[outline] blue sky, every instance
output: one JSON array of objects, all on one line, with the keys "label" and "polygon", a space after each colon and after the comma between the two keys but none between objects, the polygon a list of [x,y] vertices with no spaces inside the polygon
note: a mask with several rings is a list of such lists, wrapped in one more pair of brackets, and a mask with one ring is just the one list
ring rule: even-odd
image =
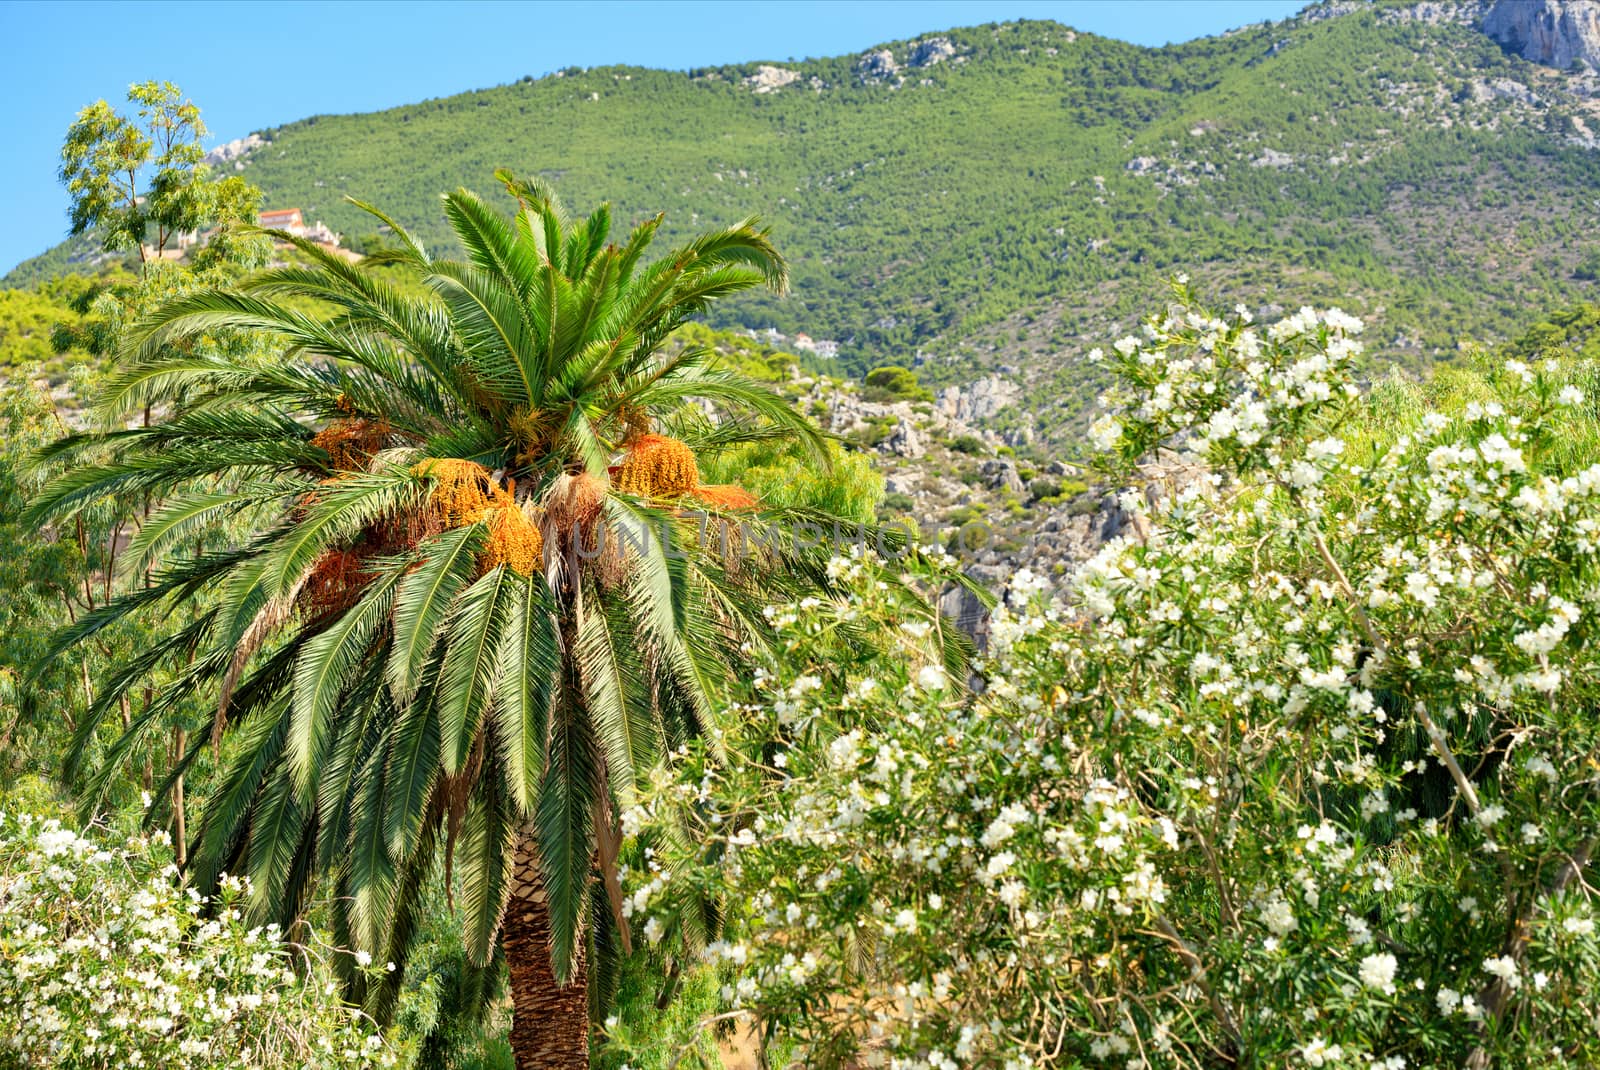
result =
[{"label": "blue sky", "polygon": [[1307,0],[827,0],[681,0],[519,3],[464,0],[449,4],[406,2],[51,2],[0,0],[0,37],[5,49],[0,91],[11,103],[0,122],[5,153],[0,182],[7,224],[0,232],[0,273],[50,246],[66,233],[66,198],[55,177],[61,139],[77,110],[101,97],[121,105],[129,83],[150,79],[173,80],[201,107],[215,143],[315,114],[367,111],[508,82],[564,67],[624,63],[676,69],[721,63],[796,59],[858,52],[873,44],[955,26],[1019,18],[1050,18],[1083,30],[1151,46],[1180,41],[1295,13]]}]

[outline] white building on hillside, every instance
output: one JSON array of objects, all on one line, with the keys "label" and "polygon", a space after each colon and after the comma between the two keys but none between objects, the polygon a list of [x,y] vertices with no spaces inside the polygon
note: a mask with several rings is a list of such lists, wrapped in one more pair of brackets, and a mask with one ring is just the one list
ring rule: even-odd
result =
[{"label": "white building on hillside", "polygon": [[304,221],[302,211],[298,208],[263,211],[258,217],[258,224],[264,228],[282,230],[296,236],[315,242],[336,247],[340,245],[341,238],[320,220],[309,226]]}]

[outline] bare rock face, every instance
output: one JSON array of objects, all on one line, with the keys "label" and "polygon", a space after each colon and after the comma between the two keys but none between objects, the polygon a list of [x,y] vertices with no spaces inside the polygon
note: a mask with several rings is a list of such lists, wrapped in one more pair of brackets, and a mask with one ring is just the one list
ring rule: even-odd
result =
[{"label": "bare rock face", "polygon": [[883,448],[889,453],[909,459],[921,458],[925,453],[926,449],[911,419],[902,415],[895,427],[883,444]]},{"label": "bare rock face", "polygon": [[213,166],[238,160],[267,142],[258,134],[253,134],[216,146],[205,154],[204,162]]},{"label": "bare rock face", "polygon": [[1593,70],[1600,69],[1600,0],[1496,0],[1482,21],[1482,31],[1512,51],[1533,62],[1565,70],[1579,63]]},{"label": "bare rock face", "polygon": [[990,375],[979,379],[966,388],[951,386],[940,391],[937,403],[938,411],[949,419],[962,422],[989,419],[1003,409],[1018,404],[1022,398],[1023,391],[1015,382],[998,376]]},{"label": "bare rock face", "polygon": [[886,48],[863,53],[856,65],[857,71],[863,82],[882,82],[892,79],[898,74],[900,69],[892,51]]},{"label": "bare rock face", "polygon": [[984,478],[987,486],[992,489],[1009,491],[1015,494],[1023,494],[1026,489],[1015,464],[1010,458],[997,458],[984,461],[980,467],[980,473]]},{"label": "bare rock face", "polygon": [[956,54],[955,47],[947,37],[934,37],[917,42],[911,49],[909,63],[910,67],[920,68],[932,66]]},{"label": "bare rock face", "polygon": [[774,92],[799,80],[801,74],[789,69],[766,64],[758,66],[755,74],[744,79],[744,84],[752,88],[755,93],[762,94]]}]

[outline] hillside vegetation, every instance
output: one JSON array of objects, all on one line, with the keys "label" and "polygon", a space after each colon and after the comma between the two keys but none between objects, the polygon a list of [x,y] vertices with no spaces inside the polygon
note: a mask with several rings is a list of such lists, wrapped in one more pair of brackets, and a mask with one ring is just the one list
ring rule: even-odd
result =
[{"label": "hillside vegetation", "polygon": [[[1600,1066],[1592,993],[1599,986],[1600,710],[1600,245],[1592,241],[1600,72],[1542,70],[1505,57],[1447,0],[1407,7],[1336,0],[1286,23],[1151,52],[1036,22],[947,32],[841,59],[684,72],[579,71],[382,114],[299,122],[206,159],[199,105],[157,79],[85,108],[65,134],[61,173],[79,238],[21,268],[0,295],[0,962],[0,1069],[146,1066],[458,1070],[1186,1068]],[[289,204],[339,227],[365,257],[256,222]]]},{"label": "hillside vegetation", "polygon": [[[1125,323],[1171,271],[1202,269],[1218,288],[1272,305],[1332,300],[1375,321],[1385,351],[1414,364],[1449,355],[1462,334],[1500,335],[1521,308],[1565,302],[1594,288],[1582,267],[1600,193],[1592,136],[1600,122],[1573,76],[1513,58],[1467,22],[1424,23],[1408,8],[1378,5],[1326,18],[1327,9],[1165,49],[1146,49],[1043,22],[984,25],[897,43],[857,56],[674,72],[625,67],[582,69],[364,115],[316,117],[264,131],[269,140],[238,164],[273,206],[297,206],[361,244],[382,240],[345,194],[384,205],[428,242],[447,245],[435,198],[460,184],[481,188],[496,165],[543,172],[579,207],[609,197],[623,221],[667,210],[666,238],[759,213],[795,264],[791,296],[748,295],[718,311],[720,324],[770,325],[838,340],[849,371],[923,357],[923,377],[943,382],[995,364],[1026,365],[1029,376],[1058,377],[1063,420],[1087,402],[1073,363],[1092,335]],[[65,247],[12,273],[15,282],[58,271],[71,251]]]}]

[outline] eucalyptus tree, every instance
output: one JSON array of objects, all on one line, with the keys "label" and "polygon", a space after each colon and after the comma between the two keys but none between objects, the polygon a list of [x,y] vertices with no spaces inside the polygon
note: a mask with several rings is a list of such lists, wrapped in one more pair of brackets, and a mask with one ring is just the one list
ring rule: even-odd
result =
[{"label": "eucalyptus tree", "polygon": [[[181,667],[116,745],[132,748],[160,709],[215,691],[215,717],[175,769],[214,747],[223,763],[190,848],[193,880],[209,891],[224,872],[248,874],[255,916],[292,930],[325,880],[337,933],[352,951],[400,966],[376,984],[351,967],[351,993],[382,1017],[393,1008],[422,892],[442,862],[463,917],[469,959],[487,969],[504,949],[515,1010],[512,1044],[523,1068],[587,1064],[590,971],[630,943],[617,876],[618,809],[662,755],[715,729],[718,685],[767,650],[772,634],[762,611],[773,600],[828,589],[827,549],[810,540],[763,537],[746,522],[821,530],[829,517],[763,506],[738,488],[699,485],[696,455],[770,438],[824,445],[822,435],[763,385],[717,369],[712,351],[669,343],[673,331],[714,299],[755,286],[783,289],[786,265],[753,219],[706,234],[647,263],[659,215],[612,244],[608,208],[570,219],[547,186],[497,173],[519,203],[510,220],[464,189],[445,195],[442,206],[465,258],[435,259],[394,220],[363,204],[394,233],[395,247],[356,265],[281,232],[306,261],[173,300],[138,327],[105,404],[113,415],[155,406],[152,424],[69,437],[52,449],[57,458],[110,447],[113,459],[62,476],[37,499],[35,518],[55,521],[106,497],[150,494],[163,503],[127,549],[130,567],[151,569],[154,580],[60,636],[63,649],[123,616],[199,604],[196,619],[110,676],[108,689],[129,689],[161,665]],[[188,350],[173,343],[220,331],[263,332],[284,345],[275,361]],[[174,555],[185,531],[227,515],[250,533],[234,544]]]},{"label": "eucalyptus tree", "polygon": [[[238,175],[216,176],[201,145],[208,132],[199,107],[172,83],[151,80],[130,85],[125,109],[101,99],[81,109],[63,139],[59,176],[69,195],[71,234],[93,234],[107,254],[137,253],[136,273],[113,272],[78,289],[70,304],[72,318],[54,325],[49,341],[56,352],[81,351],[92,358],[71,392],[83,400],[125,347],[131,326],[177,293],[220,284],[266,262],[270,243],[252,231],[261,191]],[[112,496],[76,514],[67,543],[76,543],[76,557],[57,606],[70,616],[95,610],[121,590],[146,583],[146,574],[124,570],[119,548],[150,515],[153,500],[147,495]],[[81,700],[87,707],[114,704],[124,725],[153,698],[152,688],[95,693],[89,660],[116,661],[115,651],[132,649],[180,626],[178,616],[133,627],[103,631],[80,651]],[[120,751],[130,775],[122,793],[151,789],[189,742],[180,717],[171,716],[165,733],[150,732],[141,748]],[[169,814],[181,862],[184,858],[186,801],[184,777],[169,777],[152,813]],[[248,349],[252,341],[236,334],[183,341],[185,347]],[[45,687],[41,679],[25,689],[28,706]],[[216,539],[215,532],[191,530],[191,540]],[[45,477],[49,466],[26,473],[29,482]],[[73,459],[79,465],[97,458],[81,452]]]}]

